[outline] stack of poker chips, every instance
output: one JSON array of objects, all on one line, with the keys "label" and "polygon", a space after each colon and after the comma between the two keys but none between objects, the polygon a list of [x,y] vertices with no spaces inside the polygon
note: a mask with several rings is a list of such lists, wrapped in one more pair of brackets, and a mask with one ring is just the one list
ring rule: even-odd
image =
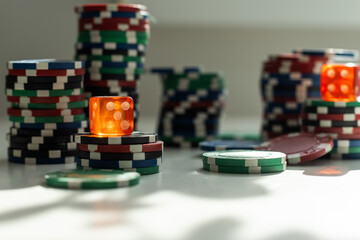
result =
[{"label": "stack of poker chips", "polygon": [[333,159],[360,159],[360,102],[357,101],[353,102],[331,102],[318,99],[319,100],[307,100],[304,105],[301,122],[302,122],[302,130],[306,132],[321,133],[332,136],[334,142],[334,147],[328,156]]},{"label": "stack of poker chips", "polygon": [[93,96],[129,96],[133,98],[135,105],[135,123],[138,118],[139,112],[138,80],[144,71],[145,54],[150,36],[150,25],[149,14],[145,6],[134,4],[86,4],[75,8],[78,18],[78,26],[79,32],[76,47],[76,59],[81,60],[86,62],[86,72],[84,82],[85,97],[88,99]]},{"label": "stack of poker chips", "polygon": [[185,67],[179,71],[173,68],[153,68],[152,72],[160,74],[163,88],[162,106],[159,118],[158,127],[159,138],[164,141],[165,145],[171,146],[190,147],[197,147],[200,142],[213,139],[218,133],[221,115],[224,108],[226,91],[225,80],[221,73],[215,72],[202,72],[200,67]]},{"label": "stack of poker chips", "polygon": [[322,65],[329,62],[357,61],[360,53],[356,50],[340,49],[330,49],[294,49],[292,54],[284,54],[269,56],[268,60],[264,62],[261,77],[261,91],[264,108],[263,109],[263,115],[262,134],[263,138],[272,138],[286,133],[297,132],[300,130],[300,115],[303,107],[303,103],[306,99],[319,98],[321,94],[320,91],[320,77]]},{"label": "stack of poker chips", "polygon": [[261,92],[263,104],[263,119],[261,133],[262,137],[266,139],[275,137],[283,134],[300,131],[299,119],[301,112],[303,103],[305,99],[315,97],[320,97],[320,74],[322,65],[328,62],[328,56],[315,56],[296,53],[292,54],[271,55],[263,64],[260,83],[261,87]]},{"label": "stack of poker chips", "polygon": [[84,169],[94,168],[101,169],[115,169],[122,170],[126,172],[137,172],[143,175],[159,173],[162,161],[163,151],[163,142],[158,140],[158,135],[154,133],[138,132],[134,132],[130,135],[106,137],[89,133],[77,134],[74,135],[74,140],[77,144],[77,157],[76,159],[78,166]]},{"label": "stack of poker chips", "polygon": [[84,109],[87,105],[87,101],[84,100],[83,89],[83,76],[85,72],[84,63],[80,61],[58,61],[50,59],[43,59],[39,60],[32,60],[12,61],[8,62],[8,74],[6,77],[6,88],[5,93],[10,106],[7,111],[10,119],[13,123],[7,136],[9,141],[8,156],[10,162],[29,164],[57,164],[74,162],[74,158],[76,151],[76,145],[72,140],[72,134],[81,132],[87,127],[87,123]]}]

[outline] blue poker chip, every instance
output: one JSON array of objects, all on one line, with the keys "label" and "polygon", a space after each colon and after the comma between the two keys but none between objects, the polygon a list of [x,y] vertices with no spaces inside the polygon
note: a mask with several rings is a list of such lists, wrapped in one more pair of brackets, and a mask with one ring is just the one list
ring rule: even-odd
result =
[{"label": "blue poker chip", "polygon": [[13,127],[17,128],[32,129],[69,129],[80,128],[84,128],[88,127],[88,123],[85,119],[84,121],[67,123],[25,123],[15,122],[13,123]]},{"label": "blue poker chip", "polygon": [[263,92],[263,95],[266,97],[307,97],[319,97],[320,99],[321,95],[320,90],[318,91],[312,91],[308,90],[310,91],[306,91],[306,96],[302,96],[304,95],[298,93],[295,91],[272,91],[268,92],[268,91]]},{"label": "blue poker chip", "polygon": [[259,141],[243,140],[214,140],[212,141],[205,141],[200,143],[199,145],[201,150],[206,151],[214,151],[225,150],[244,149],[254,149],[263,142]]},{"label": "blue poker chip", "polygon": [[338,140],[334,139],[333,142],[334,140],[334,147],[360,147],[360,140]]},{"label": "blue poker chip", "polygon": [[135,168],[152,167],[161,165],[162,159],[161,157],[153,159],[143,160],[124,160],[120,161],[114,160],[95,160],[79,158],[76,157],[75,159],[78,165],[85,167],[100,168],[105,169],[109,169],[130,168]]},{"label": "blue poker chip", "polygon": [[122,62],[104,61],[86,61],[86,67],[100,67],[119,68],[144,68],[144,64],[140,62]]},{"label": "blue poker chip", "polygon": [[142,13],[136,12],[117,12],[101,11],[97,11],[95,12],[82,12],[78,15],[82,18],[125,18],[132,18],[143,19],[147,19],[149,18],[149,14],[146,12]]},{"label": "blue poker chip", "polygon": [[140,51],[144,51],[146,50],[146,46],[142,44],[125,44],[109,42],[103,43],[96,43],[86,42],[84,43],[76,43],[76,48],[77,50],[84,49],[94,49],[98,48],[108,50],[128,49],[136,50]]},{"label": "blue poker chip", "polygon": [[34,165],[43,164],[59,164],[74,163],[75,161],[75,157],[73,156],[66,157],[60,158],[38,158],[28,157],[22,158],[18,157],[8,156],[8,160],[9,162],[25,164],[30,164]]},{"label": "blue poker chip", "polygon": [[184,66],[182,67],[157,67],[151,68],[151,73],[166,74],[174,74],[189,73],[196,72],[194,73],[199,73],[203,71],[203,67],[201,66]]},{"label": "blue poker chip", "polygon": [[8,69],[22,69],[45,70],[66,69],[80,69],[85,68],[85,63],[82,61],[61,60],[49,59],[35,59],[33,60],[26,60],[12,61],[8,61],[7,65]]}]

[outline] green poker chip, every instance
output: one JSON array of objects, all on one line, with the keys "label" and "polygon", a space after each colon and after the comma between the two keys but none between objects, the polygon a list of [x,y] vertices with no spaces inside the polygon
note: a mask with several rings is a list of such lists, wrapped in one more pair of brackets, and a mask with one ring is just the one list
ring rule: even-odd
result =
[{"label": "green poker chip", "polygon": [[83,101],[73,102],[50,103],[12,103],[10,104],[12,108],[29,109],[66,109],[79,108],[83,108],[88,106],[88,102],[84,100]]},{"label": "green poker chip", "polygon": [[251,174],[271,173],[280,172],[285,171],[287,166],[286,162],[284,164],[268,166],[258,166],[246,167],[226,166],[222,166],[207,164],[203,163],[203,169],[208,170],[206,171],[225,173],[230,173]]},{"label": "green poker chip", "polygon": [[53,97],[64,96],[81,95],[83,92],[83,88],[78,88],[74,89],[56,90],[19,90],[9,89],[5,89],[5,92],[6,96],[18,96],[37,97]]},{"label": "green poker chip", "polygon": [[122,62],[144,62],[145,60],[145,58],[140,56],[133,56],[115,55],[90,55],[83,54],[75,56],[75,59],[85,61],[103,61]]},{"label": "green poker chip", "polygon": [[[125,168],[119,169],[120,171],[129,172],[135,172],[140,174],[141,175],[147,175],[159,173],[161,169],[161,166],[152,166],[152,167],[134,168]],[[89,170],[96,169],[91,167],[79,166],[78,164],[77,168],[80,169],[85,170]]]},{"label": "green poker chip", "polygon": [[104,43],[109,42],[115,43],[132,44],[142,44],[147,45],[149,42],[149,40],[145,38],[127,38],[112,36],[79,36],[77,40],[79,42],[85,43],[86,42],[100,42]]},{"label": "green poker chip", "polygon": [[256,133],[244,133],[228,132],[224,132],[224,133],[217,134],[215,138],[217,139],[224,140],[247,140],[258,141],[262,141],[262,139],[260,135]]},{"label": "green poker chip", "polygon": [[207,152],[203,153],[202,159],[204,164],[216,165],[223,166],[250,167],[259,166],[265,166],[280,165],[286,163],[286,154],[280,152],[270,151],[245,150],[227,150],[225,151],[219,151]]},{"label": "green poker chip", "polygon": [[360,147],[334,147],[331,151],[330,153],[339,153],[343,154],[354,153],[360,153]]},{"label": "green poker chip", "polygon": [[33,117],[13,116],[9,116],[9,120],[13,122],[28,123],[62,123],[77,122],[82,121],[86,119],[86,115],[84,114],[79,114],[79,115],[59,116],[38,117]]},{"label": "green poker chip", "polygon": [[320,106],[329,107],[360,107],[360,103],[359,101],[347,102],[333,102],[316,99],[309,99],[305,102],[307,106],[322,107]]},{"label": "green poker chip", "polygon": [[144,69],[142,68],[108,68],[104,67],[96,68],[91,67],[86,69],[88,73],[93,73],[110,74],[140,74],[144,73]]},{"label": "green poker chip", "polygon": [[45,177],[46,184],[49,186],[58,188],[77,189],[98,189],[117,188],[133,186],[138,184],[140,180],[140,174],[136,172],[126,172],[119,170],[112,170],[94,169],[83,171],[85,170],[76,169],[78,170],[68,170],[53,172],[46,174]]}]

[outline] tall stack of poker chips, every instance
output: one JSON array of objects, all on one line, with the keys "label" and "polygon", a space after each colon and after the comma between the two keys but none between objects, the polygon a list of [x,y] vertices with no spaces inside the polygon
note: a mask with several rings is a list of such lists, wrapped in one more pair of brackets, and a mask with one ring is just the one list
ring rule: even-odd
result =
[{"label": "tall stack of poker chips", "polygon": [[185,147],[197,147],[200,141],[213,139],[218,133],[221,115],[224,108],[226,91],[225,80],[221,73],[215,72],[202,72],[200,68],[194,67],[186,67],[180,71],[172,68],[153,68],[152,72],[160,74],[163,87],[163,92],[162,105],[158,125],[158,130],[159,138],[164,141],[165,145]]},{"label": "tall stack of poker chips", "polygon": [[84,109],[87,105],[87,101],[84,100],[83,89],[83,76],[85,72],[85,66],[84,62],[78,61],[58,61],[50,59],[42,59],[40,60],[34,60],[12,61],[8,62],[8,74],[6,77],[6,89],[5,93],[10,106],[7,111],[10,119],[13,123],[7,136],[9,141],[8,153],[10,162],[29,164],[57,164],[74,162],[74,158],[76,151],[76,145],[72,140],[72,134],[80,132],[87,127],[87,123]]},{"label": "tall stack of poker chips", "polygon": [[158,173],[161,167],[163,152],[163,142],[158,140],[157,133],[134,132],[130,135],[107,137],[102,137],[90,133],[76,134],[74,136],[74,140],[77,144],[77,156],[76,160],[78,165],[82,168],[115,169],[119,169],[128,172],[137,172],[143,175]]},{"label": "tall stack of poker chips", "polygon": [[302,130],[306,132],[321,133],[331,136],[334,140],[334,147],[328,156],[334,159],[360,159],[360,102],[357,101],[353,102],[334,102],[319,100],[307,100],[304,105],[301,122],[302,122]]},{"label": "tall stack of poker chips", "polygon": [[93,96],[129,96],[133,98],[135,106],[135,123],[139,115],[139,108],[138,81],[141,75],[144,71],[144,67],[146,47],[148,45],[150,36],[150,25],[149,14],[145,6],[134,4],[86,4],[75,8],[78,18],[78,26],[79,32],[76,47],[76,59],[86,61],[86,72],[84,82],[85,97],[88,99]]},{"label": "tall stack of poker chips", "polygon": [[263,119],[261,133],[265,139],[274,137],[291,132],[299,132],[300,128],[299,119],[303,103],[305,99],[315,97],[320,97],[320,73],[322,65],[328,62],[328,57],[324,56],[314,56],[299,54],[283,54],[270,56],[263,64],[261,76],[261,92],[263,103]]}]

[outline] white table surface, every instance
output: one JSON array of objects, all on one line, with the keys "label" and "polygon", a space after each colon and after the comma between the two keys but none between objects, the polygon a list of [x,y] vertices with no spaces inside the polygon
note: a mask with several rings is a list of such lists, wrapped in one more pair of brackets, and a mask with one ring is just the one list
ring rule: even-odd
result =
[{"label": "white table surface", "polygon": [[[62,190],[44,187],[41,183],[44,174],[50,171],[63,169],[65,165],[45,166],[33,166],[8,163],[6,159],[6,147],[5,134],[8,130],[9,123],[2,121],[0,127],[3,136],[0,141],[1,145],[0,176],[0,240],[17,239],[87,239],[125,239],[158,239],[197,239],[265,239],[269,240],[310,239],[360,239],[359,221],[360,211],[360,161],[319,160],[302,166],[293,166],[281,174],[247,175],[209,173],[201,169],[200,150],[190,150],[165,149],[164,165],[160,174],[143,176],[138,186],[122,189],[86,191],[82,190]],[[228,121],[224,129],[254,130],[258,128],[259,120],[245,119]],[[140,122],[140,127],[153,126],[154,120]]]}]

